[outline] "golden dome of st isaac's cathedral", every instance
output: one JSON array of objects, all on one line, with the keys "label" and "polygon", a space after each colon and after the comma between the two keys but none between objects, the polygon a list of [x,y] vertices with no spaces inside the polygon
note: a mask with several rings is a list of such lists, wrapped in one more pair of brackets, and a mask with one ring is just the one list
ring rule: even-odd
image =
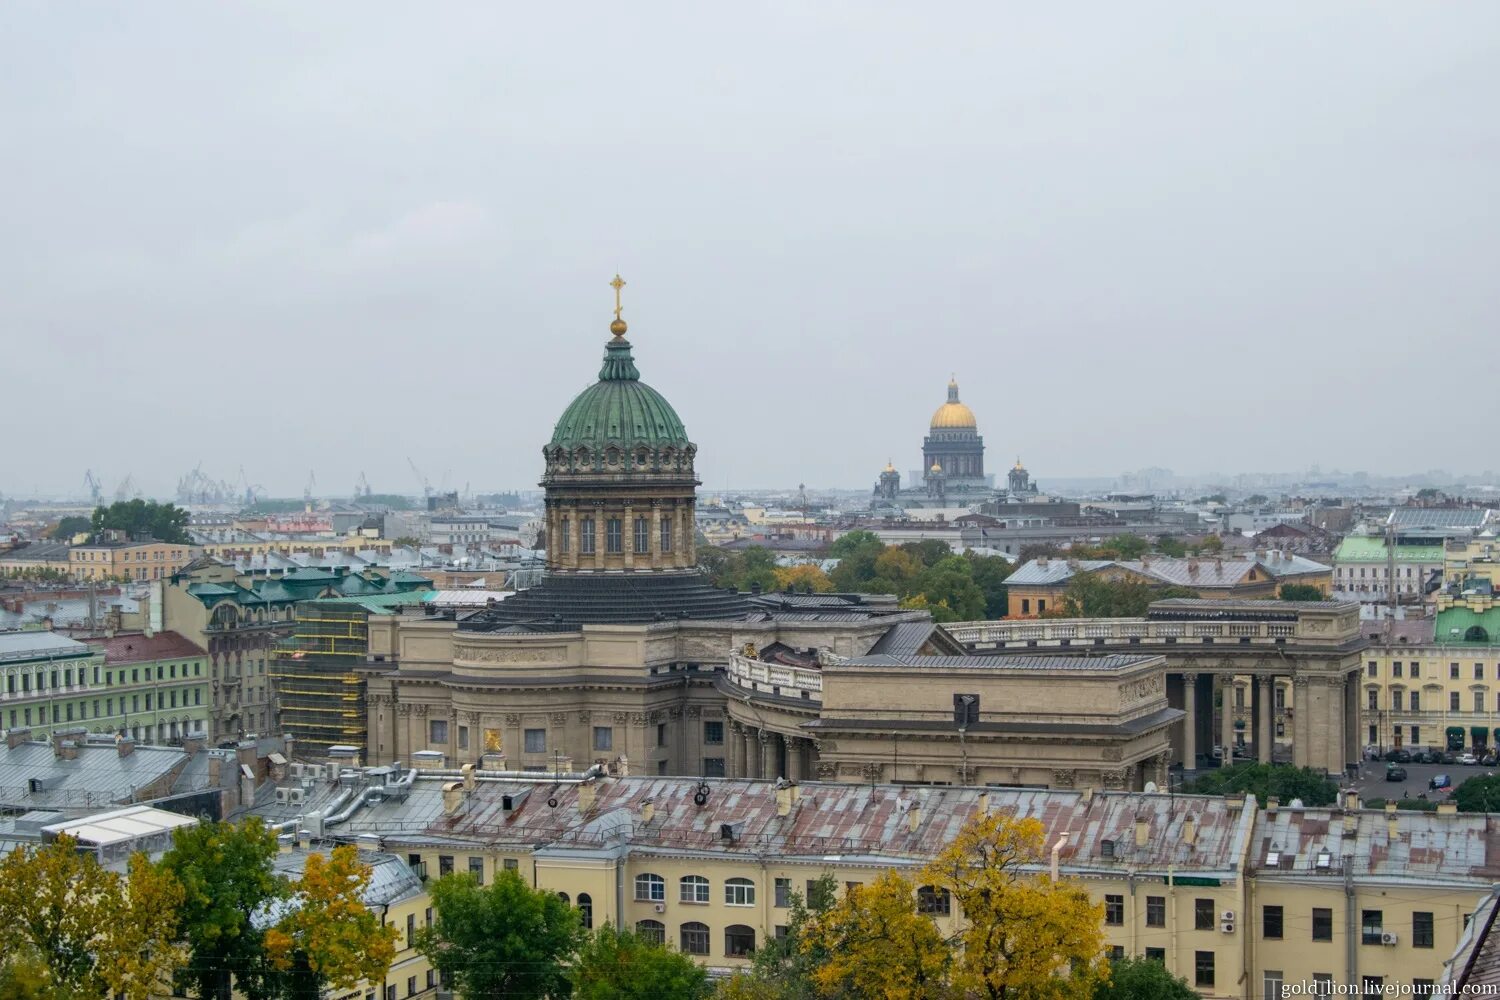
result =
[{"label": "golden dome of st isaac's cathedral", "polygon": [[949,380],[947,401],[935,411],[930,424],[931,429],[955,429],[962,428],[977,429],[977,422],[973,411],[966,405],[959,401],[958,388],[956,380]]}]

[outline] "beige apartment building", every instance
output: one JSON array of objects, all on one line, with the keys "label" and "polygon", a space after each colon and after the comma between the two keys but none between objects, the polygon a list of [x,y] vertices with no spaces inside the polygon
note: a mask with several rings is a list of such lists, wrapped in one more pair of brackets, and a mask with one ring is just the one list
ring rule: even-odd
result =
[{"label": "beige apartment building", "polygon": [[141,581],[165,579],[186,565],[192,558],[191,547],[184,543],[174,543],[148,539],[131,541],[116,532],[105,532],[106,538],[97,542],[74,546],[69,551],[69,571],[78,580],[120,580]]},{"label": "beige apartment building", "polygon": [[[432,754],[431,769],[367,768],[354,783],[329,781],[325,769],[287,776],[286,791],[254,809],[265,821],[307,830],[312,839],[356,841],[404,859],[424,878],[465,871],[486,882],[508,867],[532,884],[556,891],[581,910],[586,924],[630,927],[670,944],[717,971],[743,968],[755,948],[787,926],[791,897],[825,874],[844,887],[869,881],[892,866],[914,874],[973,817],[988,811],[1039,819],[1058,852],[1059,873],[1082,884],[1104,908],[1106,946],[1114,956],[1138,955],[1160,960],[1207,998],[1278,998],[1281,984],[1319,982],[1418,988],[1438,979],[1470,916],[1499,874],[1490,859],[1500,853],[1500,829],[1493,818],[1452,813],[1391,812],[1270,803],[1264,811],[1248,800],[1149,793],[636,777],[570,773],[531,776],[443,766],[448,762]],[[922,905],[950,930],[962,914],[938,892],[923,892]],[[1045,858],[1031,870],[1044,876]]]}]

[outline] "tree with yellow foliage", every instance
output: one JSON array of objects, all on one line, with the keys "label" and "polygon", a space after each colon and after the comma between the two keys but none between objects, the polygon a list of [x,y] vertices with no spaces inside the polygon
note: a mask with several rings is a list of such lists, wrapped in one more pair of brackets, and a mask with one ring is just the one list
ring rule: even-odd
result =
[{"label": "tree with yellow foliage", "polygon": [[1091,902],[1085,890],[1036,873],[1044,861],[1045,831],[1038,819],[1016,819],[996,812],[975,818],[924,870],[922,879],[949,893],[959,909],[958,928],[952,942],[956,948],[953,982],[961,995],[1003,1000],[1088,1000],[1098,983],[1108,980],[1108,965],[1103,953],[1102,907]]},{"label": "tree with yellow foliage", "polygon": [[319,1000],[325,988],[348,991],[362,982],[383,983],[395,954],[396,928],[383,925],[362,899],[371,878],[371,868],[360,861],[355,846],[339,845],[327,855],[316,853],[308,855],[302,878],[291,886],[290,910],[265,932],[264,946],[272,967],[283,976],[282,994],[291,1000]]},{"label": "tree with yellow foliage", "polygon": [[19,847],[0,861],[0,949],[7,958],[7,978],[37,978],[35,996],[123,996],[130,1000],[145,1000],[168,991],[170,974],[186,960],[186,952],[177,942],[176,914],[184,893],[174,878],[152,865],[143,853],[131,857],[125,874],[103,868],[92,853],[78,851],[75,839],[64,836],[40,848]]},{"label": "tree with yellow foliage", "polygon": [[777,588],[784,590],[789,587],[799,592],[809,588],[815,593],[825,593],[833,590],[833,583],[827,574],[818,566],[809,563],[786,567],[777,567],[774,571]]},{"label": "tree with yellow foliage", "polygon": [[820,995],[830,997],[881,997],[887,1000],[936,1000],[952,995],[948,979],[951,951],[930,915],[916,911],[916,888],[911,881],[895,870],[887,870],[868,886],[852,886],[832,907],[816,916],[807,926],[799,943],[804,952],[820,952],[825,958],[811,975]]}]

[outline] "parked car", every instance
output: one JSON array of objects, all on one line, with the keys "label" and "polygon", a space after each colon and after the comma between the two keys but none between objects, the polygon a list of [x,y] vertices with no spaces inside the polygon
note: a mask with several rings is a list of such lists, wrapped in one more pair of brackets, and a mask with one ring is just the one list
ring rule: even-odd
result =
[{"label": "parked car", "polygon": [[1406,770],[1399,766],[1392,765],[1387,768],[1385,780],[1388,782],[1403,782],[1407,780],[1408,774]]},{"label": "parked car", "polygon": [[1410,752],[1403,748],[1397,748],[1389,751],[1386,755],[1387,762],[1402,763],[1408,763],[1412,762],[1412,756]]},{"label": "parked car", "polygon": [[1440,773],[1432,777],[1429,781],[1429,788],[1434,789],[1446,789],[1450,788],[1452,783],[1451,776],[1445,773]]},{"label": "parked car", "polygon": [[1465,752],[1459,756],[1458,761],[1461,765],[1478,765],[1478,759],[1472,752]]},{"label": "parked car", "polygon": [[1496,751],[1487,751],[1484,755],[1480,757],[1480,765],[1486,767],[1496,767],[1497,759]]},{"label": "parked car", "polygon": [[1444,751],[1441,755],[1441,763],[1447,765],[1457,764],[1458,760],[1457,755],[1451,751]]}]

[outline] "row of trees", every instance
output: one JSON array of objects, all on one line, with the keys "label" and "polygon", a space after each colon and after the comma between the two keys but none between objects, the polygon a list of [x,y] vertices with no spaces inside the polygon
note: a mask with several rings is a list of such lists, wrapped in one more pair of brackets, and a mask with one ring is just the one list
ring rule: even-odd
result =
[{"label": "row of trees", "polygon": [[758,546],[736,551],[700,547],[700,566],[717,586],[734,586],[740,589],[830,591],[895,594],[905,607],[929,610],[937,621],[968,620],[1003,616],[1006,612],[1005,579],[1013,567],[1004,559],[973,554],[955,555],[944,542],[926,541],[887,546],[872,532],[860,530],[843,535],[828,548],[827,556],[840,561],[830,574],[813,564],[777,567],[773,552]]},{"label": "row of trees", "polygon": [[394,956],[395,928],[384,927],[362,900],[372,873],[351,845],[335,847],[328,855],[309,854],[301,878],[290,880],[275,873],[276,834],[254,819],[242,824],[206,823],[176,831],[173,847],[155,864],[142,853],[132,857],[124,874],[107,869],[66,836],[42,847],[19,847],[0,861],[0,996],[42,1000],[66,1000],[110,996],[141,1000],[162,995],[169,986],[200,1000],[229,1000],[234,992],[250,1000],[318,1000],[327,989],[349,989],[363,981],[382,981]]},{"label": "row of trees", "polygon": [[[1031,874],[1042,860],[1044,829],[1037,819],[1017,820],[998,814],[975,819],[937,858],[911,878],[893,869],[840,895],[832,874],[812,883],[808,899],[793,895],[786,935],[764,940],[749,969],[722,982],[712,994],[721,1000],[846,1000],[875,996],[901,1000],[956,1000],[973,997],[1061,1000],[1188,1000],[1193,992],[1156,962],[1108,962],[1103,951],[1102,911],[1081,888]],[[464,873],[447,876],[433,884],[434,925],[418,934],[418,947],[462,997],[531,1000],[571,996],[597,1000],[701,1000],[712,992],[703,970],[667,945],[607,926],[592,932],[582,929],[578,912],[553,893],[528,886],[516,872],[504,872],[489,886],[480,886]],[[956,909],[958,920],[938,922]]]},{"label": "row of trees", "polygon": [[1275,796],[1281,803],[1288,803],[1295,799],[1310,807],[1328,806],[1337,803],[1339,786],[1322,772],[1311,768],[1280,764],[1272,765],[1247,762],[1206,772],[1185,787],[1185,792],[1217,796],[1253,793],[1263,808],[1269,797]]},{"label": "row of trees", "polygon": [[186,532],[189,516],[189,512],[170,503],[159,503],[153,500],[133,499],[96,507],[91,516],[72,515],[61,518],[48,534],[54,540],[68,540],[79,534],[88,534],[96,539],[103,531],[118,529],[130,536],[147,535],[162,541],[185,544],[190,541]]}]

